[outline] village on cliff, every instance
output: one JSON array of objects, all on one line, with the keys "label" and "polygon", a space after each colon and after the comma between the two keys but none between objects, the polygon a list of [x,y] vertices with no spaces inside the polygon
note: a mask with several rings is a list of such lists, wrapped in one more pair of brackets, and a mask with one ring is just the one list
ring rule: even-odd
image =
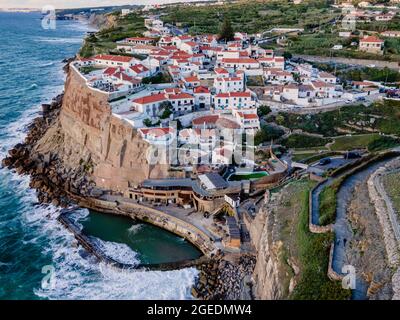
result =
[{"label": "village on cliff", "polygon": [[[297,63],[276,55],[273,50],[264,49],[246,33],[236,32],[233,39],[227,40],[213,34],[193,36],[184,31],[168,27],[156,16],[148,16],[145,20],[146,31],[142,37],[131,37],[117,42],[117,49],[121,54],[101,54],[86,58],[79,58],[71,63],[70,67],[82,77],[88,88],[107,95],[112,115],[128,123],[140,133],[141,137],[157,150],[158,157],[149,160],[183,169],[186,173],[186,178],[148,179],[124,192],[125,197],[138,202],[156,204],[164,211],[181,218],[194,209],[205,214],[205,218],[222,210],[233,213],[227,218],[226,230],[212,222],[183,218],[194,225],[203,224],[218,238],[223,239],[224,249],[233,250],[250,248],[249,242],[243,244],[244,235],[248,234],[243,220],[253,218],[247,211],[247,216],[240,214],[241,194],[256,195],[258,191],[279,185],[292,177],[291,172],[293,168],[307,169],[303,164],[295,163],[284,157],[278,158],[273,150],[273,143],[263,148],[268,152],[268,158],[255,157],[254,136],[260,128],[259,112],[267,105],[276,110],[325,109],[367,100],[371,102],[380,98],[379,83],[369,81],[353,82],[351,89],[346,89],[333,74],[319,70],[308,63]],[[246,84],[249,77],[261,79],[261,84],[253,91]],[[247,205],[251,212],[255,212],[260,199],[252,197]],[[367,37],[360,42],[360,47],[369,42],[374,44],[378,41],[373,37]],[[309,172],[321,176],[324,170],[313,168]],[[161,83],[151,80],[161,77],[168,78]],[[173,210],[166,207],[172,204],[177,205]]]}]

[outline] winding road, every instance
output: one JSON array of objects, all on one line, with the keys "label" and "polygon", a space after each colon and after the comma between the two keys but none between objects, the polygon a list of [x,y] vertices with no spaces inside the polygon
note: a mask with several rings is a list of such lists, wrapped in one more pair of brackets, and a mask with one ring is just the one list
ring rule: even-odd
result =
[{"label": "winding road", "polygon": [[[332,262],[332,267],[335,272],[339,274],[343,274],[342,269],[345,265],[349,264],[346,254],[346,247],[354,235],[349,221],[347,215],[348,208],[354,192],[355,188],[358,183],[366,183],[369,176],[380,167],[384,165],[394,158],[390,158],[376,162],[357,172],[344,180],[337,194],[336,220],[333,227],[335,235],[335,243]],[[319,195],[325,186],[329,186],[335,179],[330,178],[312,191],[312,223],[319,226]],[[356,282],[356,288],[352,293],[352,299],[358,300],[367,299],[366,292],[367,294],[368,285],[361,277],[357,277]]]}]

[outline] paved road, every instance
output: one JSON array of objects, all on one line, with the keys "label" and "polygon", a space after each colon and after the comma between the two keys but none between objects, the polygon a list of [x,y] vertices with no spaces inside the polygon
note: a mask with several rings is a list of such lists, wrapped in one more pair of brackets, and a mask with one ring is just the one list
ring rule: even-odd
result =
[{"label": "paved road", "polygon": [[360,59],[356,59],[337,57],[316,56],[304,55],[294,55],[294,58],[300,58],[304,60],[314,62],[331,63],[333,62],[341,64],[366,66],[374,65],[378,68],[382,68],[386,67],[399,71],[399,66],[398,62],[380,61],[376,60]]}]

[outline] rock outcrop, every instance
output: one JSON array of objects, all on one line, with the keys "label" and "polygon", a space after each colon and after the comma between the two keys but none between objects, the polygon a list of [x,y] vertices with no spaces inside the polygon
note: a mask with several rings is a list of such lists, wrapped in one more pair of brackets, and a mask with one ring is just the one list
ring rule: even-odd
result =
[{"label": "rock outcrop", "polygon": [[150,164],[147,158],[149,144],[141,138],[140,134],[127,122],[113,115],[105,93],[87,87],[84,78],[74,69],[70,68],[65,87],[65,91],[61,111],[57,121],[35,145],[36,152],[41,154],[56,153],[65,168],[75,168],[90,159],[93,167],[91,178],[98,187],[115,191],[124,191],[130,184],[137,184],[147,178],[160,178],[168,176],[169,164]]},{"label": "rock outcrop", "polygon": [[[291,214],[295,219],[296,215],[285,208],[284,205],[286,195],[291,195],[290,187],[286,187],[284,191],[276,196],[272,196],[268,203],[263,205],[252,222],[249,229],[252,241],[257,251],[257,260],[253,274],[254,288],[254,292],[257,299],[268,300],[276,300],[288,298],[296,284],[299,271],[298,264],[295,258],[287,254],[290,244],[283,234],[282,223],[281,218]],[[284,224],[292,222],[286,221]],[[279,209],[283,207],[283,211]],[[291,220],[293,218],[287,217]]]}]

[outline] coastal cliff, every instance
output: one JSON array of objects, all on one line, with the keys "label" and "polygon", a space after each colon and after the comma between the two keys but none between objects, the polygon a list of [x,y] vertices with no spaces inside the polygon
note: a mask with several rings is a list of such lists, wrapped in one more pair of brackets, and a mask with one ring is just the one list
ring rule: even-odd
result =
[{"label": "coastal cliff", "polygon": [[107,95],[87,87],[84,79],[74,69],[70,67],[65,87],[65,91],[59,116],[55,122],[46,132],[36,144],[34,150],[40,154],[57,153],[65,168],[75,168],[83,163],[90,164],[90,177],[98,187],[115,191],[124,191],[130,183],[137,184],[147,178],[160,178],[168,176],[168,164],[162,164],[150,165],[147,159],[147,152],[149,145],[129,123],[112,115],[110,106],[107,100]]},{"label": "coastal cliff", "polygon": [[24,142],[17,145],[9,151],[9,156],[2,161],[2,165],[14,169],[20,174],[29,174],[31,178],[31,187],[38,191],[38,198],[40,202],[63,206],[69,204],[71,196],[98,197],[108,190],[115,192],[124,192],[129,186],[133,186],[148,178],[160,178],[179,175],[179,172],[172,174],[169,170],[169,164],[150,164],[147,157],[150,146],[129,123],[113,115],[106,94],[90,88],[86,85],[85,80],[74,68],[65,68],[68,72],[64,94],[55,98],[52,103],[43,105],[43,115],[35,119],[30,126]]},{"label": "coastal cliff", "polygon": [[253,273],[254,289],[254,293],[257,299],[268,300],[272,300],[287,299],[295,287],[299,270],[297,259],[291,252],[296,252],[296,244],[292,241],[287,233],[292,228],[296,227],[299,211],[298,203],[293,205],[291,209],[285,208],[292,195],[297,191],[294,186],[286,186],[283,191],[278,194],[272,196],[269,200],[264,203],[251,223],[249,229],[252,241],[257,253],[256,256],[256,265]]}]

